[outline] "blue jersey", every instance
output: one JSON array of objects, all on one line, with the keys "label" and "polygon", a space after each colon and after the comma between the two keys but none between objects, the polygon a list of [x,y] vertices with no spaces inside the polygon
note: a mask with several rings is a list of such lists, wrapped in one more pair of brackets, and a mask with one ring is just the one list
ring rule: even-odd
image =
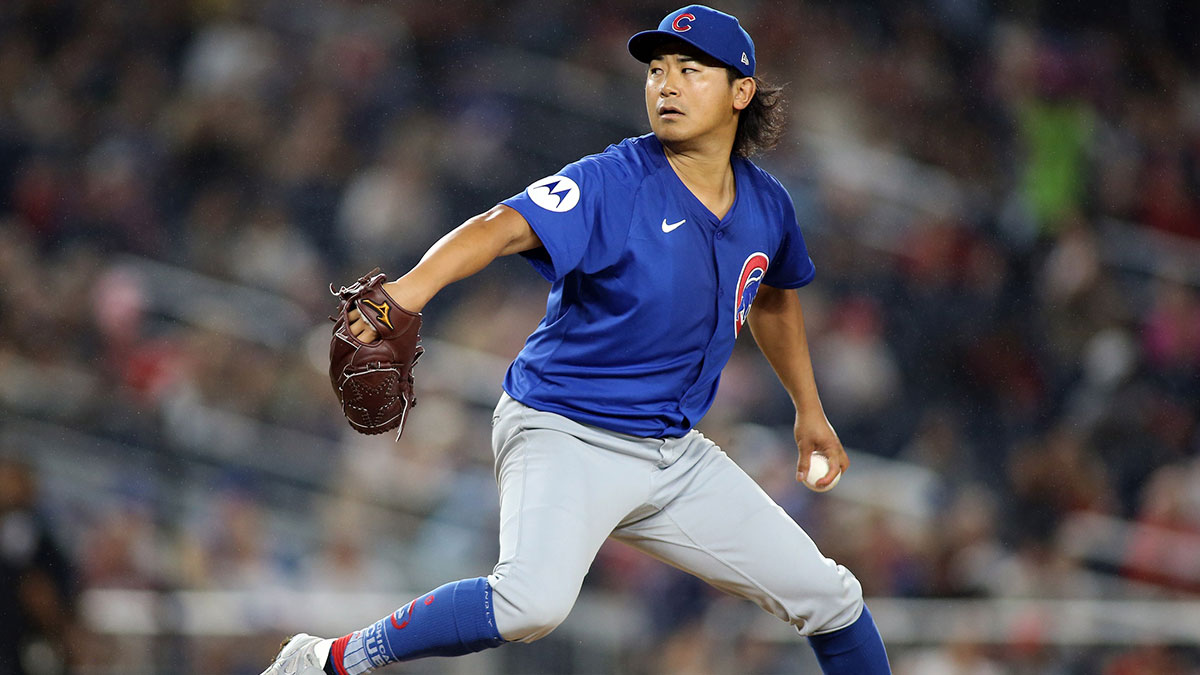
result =
[{"label": "blue jersey", "polygon": [[788,193],[772,176],[741,157],[732,159],[736,188],[735,201],[725,217],[718,219],[686,188],[667,161],[661,144],[653,134],[631,139],[564,167],[558,174],[533,183],[524,192],[502,202],[522,214],[544,245],[524,254],[551,285],[546,314],[508,370],[503,387],[515,399],[531,407],[618,432],[644,437],[676,437],[685,434],[710,408],[721,376],[760,284],[792,289],[808,283],[815,274]]}]

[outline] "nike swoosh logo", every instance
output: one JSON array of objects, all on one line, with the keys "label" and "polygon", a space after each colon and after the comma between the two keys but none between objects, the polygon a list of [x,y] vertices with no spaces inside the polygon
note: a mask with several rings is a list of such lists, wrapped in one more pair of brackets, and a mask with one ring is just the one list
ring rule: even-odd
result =
[{"label": "nike swoosh logo", "polygon": [[670,224],[669,225],[664,217],[661,228],[664,233],[668,233],[674,230],[682,225],[686,223],[686,219]]}]

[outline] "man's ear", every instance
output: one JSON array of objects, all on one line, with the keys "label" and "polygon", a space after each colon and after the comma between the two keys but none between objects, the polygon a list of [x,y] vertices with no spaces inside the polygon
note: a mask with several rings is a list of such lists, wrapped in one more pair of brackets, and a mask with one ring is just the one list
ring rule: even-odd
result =
[{"label": "man's ear", "polygon": [[755,94],[757,89],[756,80],[752,77],[738,78],[733,84],[734,88],[734,98],[733,105],[735,110],[743,110],[749,105]]}]

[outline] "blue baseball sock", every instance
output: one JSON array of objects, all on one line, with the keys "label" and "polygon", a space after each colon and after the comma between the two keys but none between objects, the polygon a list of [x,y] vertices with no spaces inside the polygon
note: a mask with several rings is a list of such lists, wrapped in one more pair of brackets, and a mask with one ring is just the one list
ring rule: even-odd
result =
[{"label": "blue baseball sock", "polygon": [[415,599],[392,614],[364,629],[340,638],[333,643],[326,670],[339,675],[360,675],[391,663],[429,656],[457,656],[504,644],[496,628],[492,600],[492,589],[484,577],[449,583]]},{"label": "blue baseball sock", "polygon": [[829,633],[808,637],[824,675],[889,675],[891,671],[884,645],[872,616],[864,605],[862,614],[856,621],[845,628]]}]

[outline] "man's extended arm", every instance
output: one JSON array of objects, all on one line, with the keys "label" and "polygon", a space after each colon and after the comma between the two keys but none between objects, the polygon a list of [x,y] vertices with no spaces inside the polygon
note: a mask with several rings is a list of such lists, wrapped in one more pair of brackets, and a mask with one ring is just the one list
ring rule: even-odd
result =
[{"label": "man's extended arm", "polygon": [[835,476],[849,467],[849,460],[841,443],[826,417],[817,392],[799,297],[795,291],[761,285],[748,316],[751,331],[759,347],[791,397],[796,409],[796,417],[794,430],[799,456],[797,468],[797,481],[803,480],[808,468],[810,455],[814,451],[819,451],[828,457],[832,469],[817,485],[824,488]]},{"label": "man's extended arm", "polygon": [[[528,223],[517,211],[507,206],[498,205],[488,211],[471,218],[438,240],[410,272],[384,286],[388,294],[402,307],[413,312],[420,312],[428,301],[445,286],[477,273],[498,257],[541,247],[541,242]],[[348,316],[351,320],[350,331],[363,342],[373,342],[376,337],[375,331],[354,311]]]}]

